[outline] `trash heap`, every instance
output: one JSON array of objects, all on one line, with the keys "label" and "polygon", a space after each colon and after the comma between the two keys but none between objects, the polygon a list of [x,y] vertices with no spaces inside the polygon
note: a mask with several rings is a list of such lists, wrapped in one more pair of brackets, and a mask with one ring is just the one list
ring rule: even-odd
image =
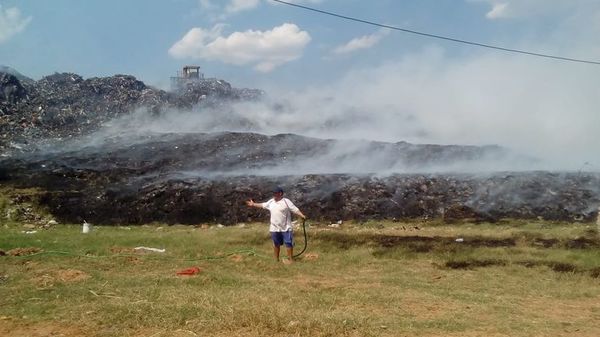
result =
[{"label": "trash heap", "polygon": [[130,75],[118,75],[85,79],[74,73],[57,73],[45,77],[37,81],[20,79],[15,75],[5,72],[0,72],[0,151],[7,152],[32,149],[35,143],[48,139],[68,139],[97,130],[110,120],[118,116],[141,110],[150,114],[157,114],[170,109],[190,109],[203,100],[209,100],[213,98],[217,101],[256,99],[264,93],[259,90],[234,88],[225,80],[209,79],[191,83],[181,92],[172,93],[150,87]]},{"label": "trash heap", "polygon": [[[320,159],[359,161],[364,153],[348,158],[349,154],[334,154],[329,149],[340,147],[332,140],[323,140],[292,135],[268,136],[250,133],[218,133],[214,134],[174,134],[147,136],[142,140],[111,140],[107,143],[13,157],[0,162],[2,180],[21,187],[36,187],[46,192],[38,199],[58,221],[65,223],[80,223],[83,219],[99,224],[140,224],[152,222],[195,224],[205,222],[232,223],[264,220],[264,212],[243,206],[246,199],[265,200],[271,197],[269,192],[274,185],[282,185],[288,190],[287,195],[302,207],[303,212],[316,221],[334,222],[339,220],[398,219],[442,219],[448,222],[464,219],[479,221],[497,221],[504,218],[536,219],[591,222],[595,220],[600,199],[600,173],[506,172],[479,174],[387,174],[368,173],[356,174],[333,173],[305,174],[301,165],[308,162],[308,168],[326,164]],[[476,161],[486,149],[470,146],[457,152],[455,146],[437,146],[378,143],[375,147],[386,147],[413,167],[427,166],[442,158],[448,159],[460,153],[460,159]],[[409,148],[411,155],[399,156]]]}]

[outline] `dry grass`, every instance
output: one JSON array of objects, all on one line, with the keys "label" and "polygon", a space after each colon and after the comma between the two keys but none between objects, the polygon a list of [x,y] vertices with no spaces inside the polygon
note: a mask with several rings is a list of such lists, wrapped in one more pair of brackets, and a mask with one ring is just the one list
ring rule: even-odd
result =
[{"label": "dry grass", "polygon": [[[308,254],[290,267],[273,261],[266,226],[257,224],[240,227],[207,229],[178,226],[160,228],[156,226],[97,228],[88,235],[81,234],[78,226],[62,226],[29,235],[14,227],[0,229],[0,249],[5,252],[15,248],[40,248],[42,252],[24,256],[0,256],[0,336],[404,336],[600,336],[600,242],[595,231],[582,224],[510,222],[499,224],[459,224],[415,223],[388,223],[344,224],[341,229],[310,228]],[[137,253],[132,249],[138,246],[166,248],[166,253]],[[175,272],[193,266],[199,266],[202,272],[193,276],[177,276]]]}]

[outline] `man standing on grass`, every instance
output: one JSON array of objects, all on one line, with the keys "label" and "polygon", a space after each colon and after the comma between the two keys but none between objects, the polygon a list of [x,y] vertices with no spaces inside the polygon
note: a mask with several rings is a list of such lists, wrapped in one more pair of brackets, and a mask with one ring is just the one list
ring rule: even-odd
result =
[{"label": "man standing on grass", "polygon": [[251,199],[246,202],[247,206],[268,209],[270,212],[270,232],[273,243],[274,258],[279,262],[280,246],[284,244],[286,245],[287,260],[283,260],[284,263],[289,264],[293,262],[293,231],[291,221],[291,212],[304,219],[306,218],[304,214],[288,199],[283,197],[284,192],[281,187],[276,187],[273,191],[273,197],[267,201],[262,203],[256,203]]}]

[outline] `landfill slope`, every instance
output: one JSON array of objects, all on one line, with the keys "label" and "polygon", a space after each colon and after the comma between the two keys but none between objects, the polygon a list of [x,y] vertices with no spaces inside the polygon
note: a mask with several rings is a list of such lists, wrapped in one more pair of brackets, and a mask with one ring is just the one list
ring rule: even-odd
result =
[{"label": "landfill slope", "polygon": [[150,119],[179,111],[205,112],[203,107],[210,107],[210,113],[224,109],[231,102],[260,99],[265,93],[255,89],[236,89],[224,80],[210,79],[188,85],[178,92],[168,92],[150,87],[129,75],[84,79],[78,75],[67,73],[51,75],[35,81],[0,72],[0,185],[21,188],[36,188],[41,194],[38,200],[58,221],[66,222],[87,221],[100,224],[141,224],[155,221],[192,224],[209,221],[227,224],[264,219],[264,212],[243,206],[246,199],[266,200],[273,185],[281,185],[310,218],[324,221],[380,219],[428,219],[494,221],[504,218],[591,221],[597,216],[600,199],[600,172],[512,172],[494,169],[496,164],[514,159],[508,151],[496,146],[431,145],[309,138],[291,134],[268,135],[246,132],[204,132],[170,133],[145,131],[120,133],[114,122],[132,114],[140,114]]},{"label": "landfill slope", "polygon": [[235,88],[225,81],[218,79],[207,79],[186,85],[179,92],[168,92],[148,86],[131,75],[116,75],[108,77],[96,77],[85,79],[74,73],[56,73],[35,81],[26,78],[13,72],[0,72],[0,150],[7,153],[30,149],[47,139],[67,139],[87,134],[101,128],[110,120],[137,111],[150,115],[157,115],[166,111],[191,109],[200,103],[214,104],[216,102],[226,102],[234,100],[251,100],[260,98],[263,92],[255,89],[243,89]]},{"label": "landfill slope", "polygon": [[[413,173],[393,173],[382,175],[376,172],[348,173],[310,173],[305,170],[325,170],[323,159],[356,162],[369,155],[365,152],[349,153],[337,156],[330,151],[341,141],[316,139],[293,135],[268,136],[250,133],[199,133],[150,135],[131,144],[114,140],[95,146],[85,146],[64,151],[37,152],[2,160],[0,176],[3,182],[23,187],[37,187],[45,191],[40,201],[58,220],[70,222],[91,221],[102,224],[141,224],[155,221],[192,224],[211,221],[227,224],[264,219],[264,213],[243,206],[246,199],[267,200],[274,185],[283,185],[288,191],[287,195],[300,205],[305,213],[316,219],[331,221],[350,219],[428,219],[494,221],[504,218],[591,221],[595,218],[600,200],[600,173],[523,172],[463,173],[416,173],[419,167],[459,156],[466,161],[476,161],[490,149],[474,147],[464,149],[453,147],[365,142],[367,149],[385,147],[389,158],[395,158],[415,169]],[[379,165],[397,163],[387,161]]]}]

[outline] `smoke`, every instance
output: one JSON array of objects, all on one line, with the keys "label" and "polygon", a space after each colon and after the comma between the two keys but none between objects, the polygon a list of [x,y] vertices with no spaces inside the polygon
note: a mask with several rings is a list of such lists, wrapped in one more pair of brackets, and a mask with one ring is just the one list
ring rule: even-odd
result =
[{"label": "smoke", "polygon": [[[405,53],[373,65],[350,69],[342,77],[330,79],[327,84],[309,85],[300,90],[290,90],[290,85],[276,83],[264,89],[269,96],[260,101],[201,105],[192,111],[169,111],[158,117],[152,117],[140,112],[116,121],[103,132],[126,133],[134,134],[239,131],[271,135],[289,133],[318,138],[343,140],[328,147],[328,151],[280,164],[269,170],[284,173],[297,169],[303,172],[403,172],[416,170],[433,171],[563,170],[570,171],[599,171],[600,115],[597,111],[600,104],[599,66],[579,63],[570,63],[550,59],[463,47],[468,54],[453,55],[452,50],[436,45]],[[512,41],[509,47],[577,58],[600,59],[597,37],[600,32],[600,4],[588,1],[585,6],[568,6],[564,11],[548,5],[543,15],[530,19],[539,29],[522,37],[522,41]],[[391,144],[404,141],[417,144],[498,145],[505,151],[488,151],[477,159],[430,161],[428,166],[419,168],[407,166],[384,146],[373,148],[360,140],[387,142]],[[495,20],[519,20],[528,12],[510,0],[504,16],[496,16]],[[552,26],[543,25],[550,17]]]},{"label": "smoke", "polygon": [[[155,118],[139,112],[115,123],[109,128],[122,131],[114,125],[130,125],[129,132],[147,132],[162,133],[239,131],[267,134],[291,133],[324,139],[367,140],[393,143],[403,141],[421,144],[498,145],[511,151],[513,155],[480,165],[480,169],[523,170],[599,170],[600,164],[598,154],[600,115],[596,112],[600,103],[600,93],[595,66],[563,63],[555,61],[500,54],[485,54],[467,59],[449,59],[440,48],[428,48],[419,52],[379,66],[354,70],[328,85],[308,87],[300,91],[289,91],[279,88],[266,89],[270,96],[260,101],[200,106],[189,112],[172,111]],[[332,157],[339,158],[338,153],[362,153],[366,152],[347,142],[333,149]],[[376,169],[373,163],[382,163],[376,159],[367,161],[365,169]],[[536,161],[517,159],[532,157],[540,159]],[[356,164],[349,163],[350,168],[359,168]],[[371,160],[379,155],[371,153]]]}]

